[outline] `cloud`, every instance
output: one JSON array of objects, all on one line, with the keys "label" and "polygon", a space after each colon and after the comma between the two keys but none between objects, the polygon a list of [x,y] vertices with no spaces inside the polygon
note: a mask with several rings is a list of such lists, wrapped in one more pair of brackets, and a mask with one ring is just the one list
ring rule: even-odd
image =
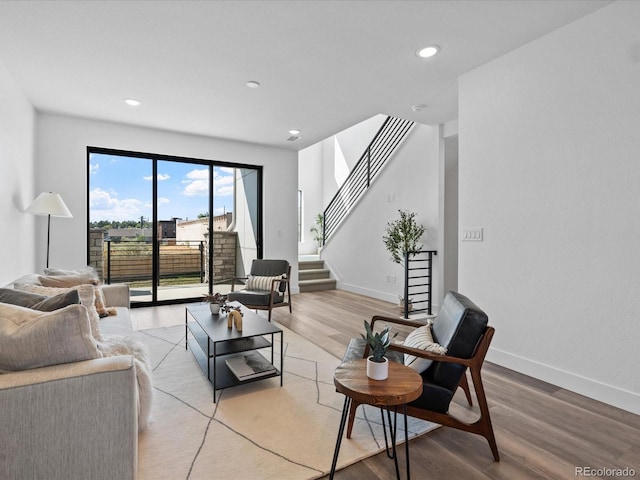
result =
[{"label": "cloud", "polygon": [[165,197],[158,197],[157,201],[158,205],[167,204],[169,204],[171,200]]},{"label": "cloud", "polygon": [[[163,181],[167,180],[171,178],[169,174],[160,174],[160,172],[157,176],[157,180],[159,181]],[[152,174],[148,176],[144,176],[143,179],[146,181],[151,181],[153,178]]]},{"label": "cloud", "polygon": [[99,188],[95,188],[90,193],[89,198],[91,217],[91,221],[110,220],[117,220],[117,221],[138,219],[144,212],[141,210],[145,207],[144,202],[133,198],[127,199],[119,199],[108,192]]},{"label": "cloud", "polygon": [[89,167],[89,171],[90,175],[93,175],[97,174],[100,166],[97,162],[96,164],[90,164]]},{"label": "cloud", "polygon": [[[219,169],[215,172],[214,181],[214,195],[222,197],[229,196],[233,194],[234,175],[234,169],[225,167]],[[221,172],[229,173],[227,175],[223,175],[219,174]]]},{"label": "cloud", "polygon": [[[186,174],[185,179],[181,181],[185,186],[182,193],[187,196],[207,196],[209,191],[209,169],[196,169],[191,171]],[[217,167],[214,170],[214,195],[221,197],[233,195],[234,176],[235,168]]]},{"label": "cloud", "polygon": [[188,196],[207,196],[209,191],[209,172],[208,167],[204,169],[198,169],[190,171],[186,175],[186,180],[181,181],[185,186],[182,192],[183,195]]}]

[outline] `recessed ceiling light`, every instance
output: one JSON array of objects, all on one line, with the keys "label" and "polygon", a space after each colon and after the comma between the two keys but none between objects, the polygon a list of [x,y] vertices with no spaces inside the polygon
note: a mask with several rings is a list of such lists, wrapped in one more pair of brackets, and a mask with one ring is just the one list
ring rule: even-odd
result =
[{"label": "recessed ceiling light", "polygon": [[293,129],[289,130],[289,132],[291,135],[299,135],[301,133],[300,130],[296,129]]},{"label": "recessed ceiling light", "polygon": [[421,57],[422,58],[428,58],[432,57],[438,53],[440,49],[441,48],[437,45],[432,45],[422,48],[416,52],[417,56]]},{"label": "recessed ceiling light", "polygon": [[260,83],[256,81],[247,81],[246,84],[246,86],[250,88],[254,88],[254,89],[259,87],[260,85]]},{"label": "recessed ceiling light", "polygon": [[141,102],[137,100],[129,98],[124,100],[126,104],[127,104],[130,106],[140,106],[141,104]]}]

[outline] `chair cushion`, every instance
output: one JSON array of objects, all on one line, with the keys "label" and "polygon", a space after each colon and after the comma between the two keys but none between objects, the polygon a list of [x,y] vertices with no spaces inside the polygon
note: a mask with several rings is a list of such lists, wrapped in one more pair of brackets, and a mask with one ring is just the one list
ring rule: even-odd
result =
[{"label": "chair cushion", "polygon": [[[269,291],[260,291],[242,290],[235,292],[230,292],[228,295],[228,301],[236,301],[248,307],[255,306],[270,306],[270,299],[271,295]],[[276,294],[275,296],[274,303],[276,304],[284,302],[284,296]]]},{"label": "chair cushion", "polygon": [[280,276],[286,274],[288,269],[289,263],[285,260],[263,259],[255,259],[252,263],[250,274],[252,276]]}]

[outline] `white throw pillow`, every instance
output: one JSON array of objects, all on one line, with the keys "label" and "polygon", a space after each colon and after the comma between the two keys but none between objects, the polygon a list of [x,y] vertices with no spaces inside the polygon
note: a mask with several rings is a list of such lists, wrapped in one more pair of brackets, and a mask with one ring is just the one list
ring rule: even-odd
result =
[{"label": "white throw pillow", "polygon": [[[412,331],[406,338],[403,344],[406,347],[420,349],[441,355],[445,355],[448,349],[434,342],[431,329],[432,321],[429,319],[427,324]],[[431,364],[432,360],[423,358],[408,354],[404,354],[404,364],[421,373],[427,369]]]},{"label": "white throw pillow", "polygon": [[53,296],[73,290],[77,290],[80,298],[80,304],[86,307],[88,311],[92,334],[97,341],[101,341],[102,337],[99,323],[100,319],[96,306],[96,290],[99,290],[99,287],[89,284],[83,284],[68,288],[48,287],[39,285],[21,284],[15,284],[15,289],[49,296]]},{"label": "white throw pillow", "polygon": [[0,373],[30,369],[59,364],[102,358],[95,341],[91,333],[87,309],[81,305],[71,305],[55,311],[45,313],[14,305],[0,303]]},{"label": "white throw pillow", "polygon": [[[277,276],[252,276],[247,280],[246,289],[249,290],[271,290],[272,280],[280,280],[286,277],[283,275],[279,275]],[[278,283],[275,288],[276,290],[280,289]]]}]

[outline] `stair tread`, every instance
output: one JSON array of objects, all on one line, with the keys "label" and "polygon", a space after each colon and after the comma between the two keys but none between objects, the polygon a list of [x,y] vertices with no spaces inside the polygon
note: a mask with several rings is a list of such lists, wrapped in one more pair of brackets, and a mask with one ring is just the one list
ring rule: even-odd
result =
[{"label": "stair tread", "polygon": [[335,283],[336,281],[335,279],[329,278],[325,278],[321,279],[317,279],[299,280],[299,284],[301,285],[306,284],[314,284],[331,283]]}]

